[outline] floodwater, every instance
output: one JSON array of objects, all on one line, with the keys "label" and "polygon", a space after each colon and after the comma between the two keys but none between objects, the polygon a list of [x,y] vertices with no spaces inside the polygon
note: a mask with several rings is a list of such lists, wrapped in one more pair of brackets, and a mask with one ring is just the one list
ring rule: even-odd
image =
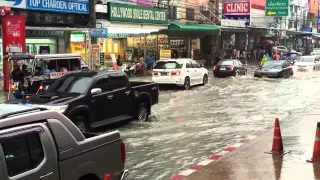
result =
[{"label": "floodwater", "polygon": [[315,102],[320,93],[320,72],[302,72],[296,73],[293,77],[286,79],[253,78],[253,73],[254,67],[251,67],[248,75],[221,79],[215,78],[210,74],[209,83],[205,86],[195,87],[187,91],[181,91],[177,89],[172,90],[168,89],[161,91],[160,102],[152,108],[152,114],[148,122],[138,122],[134,121],[119,128],[127,147],[127,157],[126,168],[130,169],[127,179],[132,180],[156,180],[169,179],[181,171],[189,168],[195,164],[222,150],[226,147],[242,139],[252,132],[259,131],[273,124],[275,116],[281,119],[289,117],[293,113],[305,111],[307,107]]}]

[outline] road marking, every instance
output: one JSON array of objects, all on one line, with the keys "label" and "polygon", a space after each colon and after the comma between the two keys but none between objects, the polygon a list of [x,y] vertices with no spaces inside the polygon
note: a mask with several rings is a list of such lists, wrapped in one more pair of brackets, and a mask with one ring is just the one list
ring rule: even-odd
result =
[{"label": "road marking", "polygon": [[222,151],[216,154],[217,155],[223,156],[231,151],[224,151],[226,150]]},{"label": "road marking", "polygon": [[237,148],[243,145],[245,143],[237,143],[231,146],[232,147],[236,147]]},{"label": "road marking", "polygon": [[180,173],[178,174],[180,175],[187,176],[191,174],[197,170],[192,169],[188,169],[188,170],[183,171]]},{"label": "road marking", "polygon": [[[214,161],[218,161],[219,160],[229,153],[240,147],[244,144],[251,141],[252,140],[256,139],[257,137],[263,133],[263,131],[259,132],[256,132],[250,135],[249,135],[244,139],[239,142],[232,145],[228,147],[222,151],[217,153],[213,155],[207,159],[202,161],[195,165],[191,167],[192,168],[184,171],[183,171],[177,175],[172,177],[170,180],[181,180],[193,173],[208,165]],[[179,118],[180,119],[179,117],[177,120],[177,122]]]},{"label": "road marking", "polygon": [[207,159],[197,164],[198,165],[206,166],[207,165],[214,161],[215,160]]}]

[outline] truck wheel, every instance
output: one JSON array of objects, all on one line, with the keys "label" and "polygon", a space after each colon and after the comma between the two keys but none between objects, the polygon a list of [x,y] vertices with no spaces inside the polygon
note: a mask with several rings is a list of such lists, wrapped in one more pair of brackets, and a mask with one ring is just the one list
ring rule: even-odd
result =
[{"label": "truck wheel", "polygon": [[74,124],[76,125],[81,132],[87,132],[89,131],[89,127],[85,118],[81,116],[77,116],[77,117],[73,119]]},{"label": "truck wheel", "polygon": [[141,103],[143,104],[140,104],[137,112],[137,119],[140,121],[147,121],[148,119],[148,114],[147,105],[145,103]]}]

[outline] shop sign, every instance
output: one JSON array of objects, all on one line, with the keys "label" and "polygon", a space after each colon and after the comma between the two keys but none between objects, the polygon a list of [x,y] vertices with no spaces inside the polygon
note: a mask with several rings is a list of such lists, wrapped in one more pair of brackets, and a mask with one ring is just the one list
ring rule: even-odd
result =
[{"label": "shop sign", "polygon": [[246,27],[245,23],[247,22],[245,20],[241,20],[225,19],[221,19],[221,26],[230,27]]},{"label": "shop sign", "polygon": [[30,10],[51,11],[55,12],[74,13],[85,14],[89,14],[89,0],[0,0],[0,2],[1,6],[5,6],[13,8],[27,9]]},{"label": "shop sign", "polygon": [[25,20],[25,16],[17,15],[12,15],[10,16],[6,16],[2,17],[2,22],[3,42],[3,55],[5,55],[9,53],[26,53],[26,33]]},{"label": "shop sign", "polygon": [[171,50],[160,50],[160,58],[171,58]]},{"label": "shop sign", "polygon": [[250,20],[250,15],[224,15],[224,18],[230,20],[244,21],[247,26],[250,26],[251,21]]},{"label": "shop sign", "polygon": [[73,42],[85,42],[85,33],[79,32],[73,32],[75,33],[71,33],[70,41]]},{"label": "shop sign", "polygon": [[146,23],[163,24],[167,24],[168,22],[168,17],[167,13],[165,9],[154,8],[142,7],[138,6],[121,4],[113,3],[109,3],[108,8],[108,12],[109,20],[112,21],[127,22]]},{"label": "shop sign", "polygon": [[103,52],[101,53],[100,54],[100,65],[103,66],[105,65],[105,53]]},{"label": "shop sign", "polygon": [[90,29],[90,37],[99,38],[106,38],[108,35],[108,30],[105,28],[94,28]]},{"label": "shop sign", "polygon": [[27,37],[64,37],[64,31],[43,30],[28,30],[26,31]]},{"label": "shop sign", "polygon": [[127,33],[109,33],[108,36],[110,38],[125,38],[129,37],[129,34]]},{"label": "shop sign", "polygon": [[250,2],[224,2],[223,7],[224,7],[223,14],[234,15],[245,15],[250,14]]},{"label": "shop sign", "polygon": [[57,72],[55,73],[51,73],[50,75],[50,79],[56,79],[64,76],[70,74],[72,74],[72,72]]}]

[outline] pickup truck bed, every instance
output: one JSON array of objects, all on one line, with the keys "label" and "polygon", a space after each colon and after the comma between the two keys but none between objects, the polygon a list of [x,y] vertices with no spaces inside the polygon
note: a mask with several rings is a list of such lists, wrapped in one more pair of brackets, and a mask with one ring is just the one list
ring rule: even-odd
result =
[{"label": "pickup truck bed", "polygon": [[[19,174],[19,180],[42,179],[44,178],[52,180],[102,180],[106,174],[110,174],[112,180],[121,180],[124,176],[125,148],[118,131],[97,135],[90,133],[86,133],[82,134],[76,126],[67,118],[63,115],[54,111],[39,109],[28,108],[23,106],[24,110],[0,116],[0,145],[6,155],[10,151],[10,157],[0,153],[0,179],[9,180],[9,176],[13,177]],[[35,146],[38,142],[34,140],[32,144],[29,144],[30,137],[39,138],[39,145]],[[27,162],[31,159],[37,162],[29,169]],[[17,105],[5,105],[15,110],[22,108]],[[24,152],[24,146],[28,146],[29,151]],[[4,112],[2,109],[4,105],[0,105],[0,113]],[[20,142],[19,145],[13,142]],[[10,147],[6,146],[8,143]],[[14,146],[9,144],[15,144]],[[30,150],[35,152],[29,152]],[[22,166],[21,162],[24,162]],[[26,143],[21,142],[26,141]]]}]

